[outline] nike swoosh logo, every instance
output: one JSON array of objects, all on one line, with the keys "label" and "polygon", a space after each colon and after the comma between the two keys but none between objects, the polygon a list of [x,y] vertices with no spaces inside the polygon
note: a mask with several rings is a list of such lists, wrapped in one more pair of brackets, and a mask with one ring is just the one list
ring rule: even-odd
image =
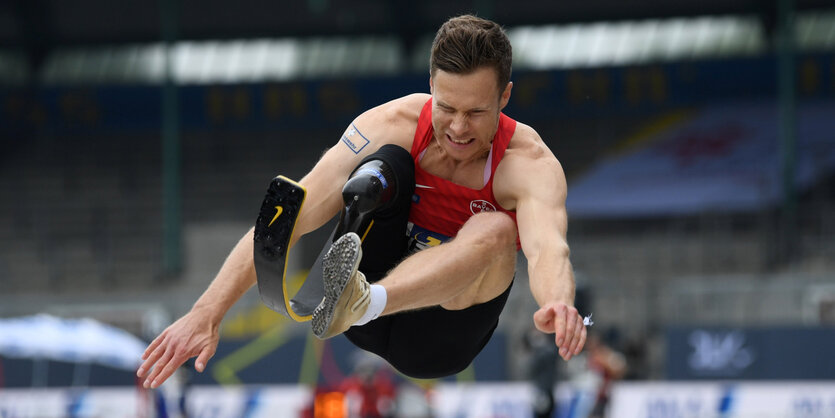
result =
[{"label": "nike swoosh logo", "polygon": [[434,187],[433,186],[429,186],[420,184],[416,184],[415,187],[418,188],[430,189],[434,189]]},{"label": "nike swoosh logo", "polygon": [[273,217],[271,221],[268,225],[269,228],[281,214],[283,211],[283,207],[281,206],[276,206],[275,209],[276,209],[276,213],[274,217]]}]

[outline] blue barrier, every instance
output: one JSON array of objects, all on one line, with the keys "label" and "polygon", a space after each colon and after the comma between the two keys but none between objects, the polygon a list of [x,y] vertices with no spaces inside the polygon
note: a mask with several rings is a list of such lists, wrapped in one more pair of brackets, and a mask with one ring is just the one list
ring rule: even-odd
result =
[{"label": "blue barrier", "polygon": [[835,364],[832,360],[832,355],[835,351],[835,328],[816,328],[780,327],[758,328],[683,327],[677,327],[667,330],[667,378],[674,380],[735,379],[757,380],[762,379],[835,379]]}]

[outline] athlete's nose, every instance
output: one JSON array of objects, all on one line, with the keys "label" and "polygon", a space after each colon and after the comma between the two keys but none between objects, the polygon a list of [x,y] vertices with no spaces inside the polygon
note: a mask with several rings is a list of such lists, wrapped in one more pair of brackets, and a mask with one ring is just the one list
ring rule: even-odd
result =
[{"label": "athlete's nose", "polygon": [[466,116],[462,115],[453,116],[452,121],[450,124],[450,130],[453,135],[458,136],[464,134],[467,130],[468,126]]}]

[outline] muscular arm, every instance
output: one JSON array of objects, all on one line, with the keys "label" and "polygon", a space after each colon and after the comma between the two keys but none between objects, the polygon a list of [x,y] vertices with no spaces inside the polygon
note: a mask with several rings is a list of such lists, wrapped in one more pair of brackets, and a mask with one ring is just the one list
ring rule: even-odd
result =
[{"label": "muscular arm", "polygon": [[528,181],[528,187],[521,189],[525,193],[517,202],[517,221],[523,250],[528,261],[528,269],[532,294],[540,306],[552,301],[560,301],[570,305],[574,303],[575,286],[573,272],[569,257],[569,247],[566,239],[567,229],[567,216],[565,207],[566,187],[565,179],[560,166],[556,160],[541,158],[528,167],[535,170],[535,181]]},{"label": "muscular arm", "polygon": [[534,315],[534,323],[541,331],[555,334],[555,344],[560,347],[560,355],[567,360],[579,353],[585,343],[586,331],[574,305],[575,285],[573,271],[569,258],[569,247],[567,241],[567,214],[565,206],[567,187],[563,170],[558,161],[532,129],[522,126],[521,135],[528,135],[518,142],[519,146],[514,149],[509,149],[496,174],[495,184],[497,200],[505,207],[516,207],[517,223],[523,251],[527,259],[531,291],[540,308]]},{"label": "muscular arm", "polygon": [[[300,182],[308,190],[304,206],[299,215],[291,246],[303,235],[319,228],[334,216],[343,205],[341,193],[342,187],[353,169],[365,157],[371,154],[385,144],[394,143],[409,149],[420,107],[427,99],[428,95],[411,95],[385,104],[370,110],[357,117],[334,146],[328,150],[316,165]],[[207,362],[214,354],[219,338],[218,331],[221,320],[235,302],[257,282],[253,259],[253,232],[251,228],[233,248],[217,275],[189,312],[161,333],[148,347],[142,357],[144,362],[137,372],[140,377],[148,376],[144,383],[145,387],[157,387],[189,358],[198,356],[194,367],[202,373]]]}]

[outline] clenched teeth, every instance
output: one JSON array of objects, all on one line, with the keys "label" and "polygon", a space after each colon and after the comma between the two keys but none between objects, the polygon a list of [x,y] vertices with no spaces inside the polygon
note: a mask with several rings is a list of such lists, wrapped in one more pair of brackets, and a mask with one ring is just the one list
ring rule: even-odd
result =
[{"label": "clenched teeth", "polygon": [[450,141],[455,142],[453,143],[464,145],[470,143],[472,140],[472,138],[463,140],[457,140],[450,137]]}]

